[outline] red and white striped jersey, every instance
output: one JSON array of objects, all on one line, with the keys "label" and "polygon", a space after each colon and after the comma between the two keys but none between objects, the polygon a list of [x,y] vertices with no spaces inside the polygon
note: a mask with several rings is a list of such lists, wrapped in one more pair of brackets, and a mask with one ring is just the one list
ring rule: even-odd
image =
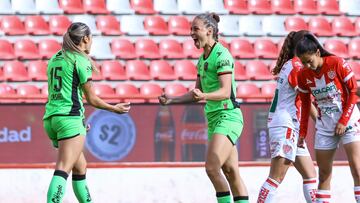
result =
[{"label": "red and white striped jersey", "polygon": [[297,80],[297,75],[298,71],[302,68],[302,64],[298,58],[294,56],[294,58],[286,62],[283,66],[278,76],[277,85],[271,106],[269,111],[268,122],[268,127],[275,127],[282,126],[291,128],[297,130],[299,129],[300,105],[300,100],[297,94],[298,83]]},{"label": "red and white striped jersey", "polygon": [[323,57],[323,64],[318,74],[316,72],[308,68],[304,68],[298,72],[298,84],[302,103],[301,107],[302,107],[300,131],[300,137],[306,137],[307,127],[310,109],[310,93],[315,97],[315,105],[318,111],[318,119],[316,123],[316,129],[323,134],[334,135],[335,129],[338,122],[346,126],[354,124],[359,120],[360,114],[357,106],[356,105],[357,95],[356,97],[357,84],[352,70],[348,63],[342,58],[334,56]]}]

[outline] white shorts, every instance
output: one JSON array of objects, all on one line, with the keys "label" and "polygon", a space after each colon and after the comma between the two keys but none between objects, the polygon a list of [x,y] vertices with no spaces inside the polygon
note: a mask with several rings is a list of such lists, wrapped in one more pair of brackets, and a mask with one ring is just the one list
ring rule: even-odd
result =
[{"label": "white shorts", "polygon": [[349,143],[354,142],[360,141],[360,126],[358,125],[357,125],[351,128],[352,129],[347,130],[343,136],[336,136],[335,137],[334,132],[328,133],[325,132],[320,130],[317,130],[315,137],[315,144],[314,148],[320,150],[330,150],[338,148],[339,146],[340,140],[344,145]]},{"label": "white shorts", "polygon": [[298,148],[297,145],[299,135],[297,131],[291,128],[285,127],[273,127],[269,128],[269,137],[271,158],[274,158],[279,156],[287,159],[293,162],[295,161],[296,156],[310,156],[310,154],[307,148],[306,143],[304,144],[304,148]]}]

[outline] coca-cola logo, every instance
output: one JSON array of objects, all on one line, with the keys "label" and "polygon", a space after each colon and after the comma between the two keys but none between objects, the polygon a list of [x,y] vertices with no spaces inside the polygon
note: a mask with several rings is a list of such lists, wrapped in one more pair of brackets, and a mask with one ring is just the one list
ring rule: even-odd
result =
[{"label": "coca-cola logo", "polygon": [[181,132],[181,139],[184,140],[202,140],[206,141],[207,139],[207,129],[205,128],[198,128],[200,129],[193,130],[187,129],[183,129]]}]

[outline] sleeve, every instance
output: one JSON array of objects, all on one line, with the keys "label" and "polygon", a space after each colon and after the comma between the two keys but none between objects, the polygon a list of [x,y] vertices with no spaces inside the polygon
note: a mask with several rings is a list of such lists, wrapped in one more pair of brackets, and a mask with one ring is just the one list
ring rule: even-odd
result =
[{"label": "sleeve", "polygon": [[308,91],[306,86],[302,79],[301,72],[298,72],[297,76],[299,95],[301,102],[301,110],[300,125],[299,136],[303,138],[305,138],[307,134],[308,123],[310,112],[311,103],[310,92]]},{"label": "sleeve", "polygon": [[293,89],[296,89],[298,85],[297,77],[298,69],[294,67],[291,71],[289,75],[288,76],[288,82]]},{"label": "sleeve", "polygon": [[338,122],[346,126],[352,114],[352,112],[356,104],[357,100],[357,94],[356,96],[357,88],[357,82],[353,72],[349,64],[343,59],[340,59],[336,67],[336,71],[338,76],[339,76],[341,81],[344,85],[343,86],[347,89],[342,91],[347,91],[349,95],[343,107],[343,112]]},{"label": "sleeve", "polygon": [[234,67],[234,62],[232,57],[230,53],[229,52],[225,52],[220,54],[216,61],[216,67],[218,76],[219,75],[226,74],[231,73],[229,74],[233,73]]},{"label": "sleeve", "polygon": [[76,66],[80,82],[80,84],[83,84],[90,80],[91,80],[92,74],[92,69],[91,64],[89,60],[84,58],[78,58],[76,61]]}]

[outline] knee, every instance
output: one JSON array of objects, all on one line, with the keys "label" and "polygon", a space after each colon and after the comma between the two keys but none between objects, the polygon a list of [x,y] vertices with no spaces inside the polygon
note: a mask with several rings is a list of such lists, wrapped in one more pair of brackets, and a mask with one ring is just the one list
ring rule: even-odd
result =
[{"label": "knee", "polygon": [[360,167],[355,167],[351,169],[352,174],[354,181],[360,182]]},{"label": "knee", "polygon": [[206,172],[209,177],[209,178],[216,177],[220,176],[220,167],[210,164],[205,164],[205,166]]},{"label": "knee", "polygon": [[232,179],[235,175],[238,169],[237,167],[229,166],[224,166],[223,165],[222,170],[227,179]]},{"label": "knee", "polygon": [[330,169],[319,169],[319,183],[324,183],[322,182],[330,181],[331,179],[332,170]]},{"label": "knee", "polygon": [[73,174],[85,174],[86,172],[87,163],[85,162],[74,166],[72,169]]}]

